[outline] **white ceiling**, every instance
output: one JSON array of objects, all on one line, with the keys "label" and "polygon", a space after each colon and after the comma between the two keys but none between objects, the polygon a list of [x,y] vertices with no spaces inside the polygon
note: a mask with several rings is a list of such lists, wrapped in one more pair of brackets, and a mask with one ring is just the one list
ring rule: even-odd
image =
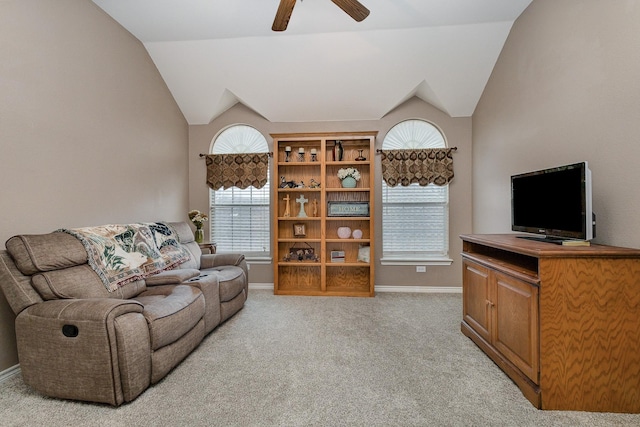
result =
[{"label": "white ceiling", "polygon": [[287,30],[281,34],[270,30],[280,0],[92,0],[144,44],[189,124],[207,124],[239,101],[272,122],[355,120],[377,120],[412,96],[417,96],[454,117],[463,117],[472,115],[513,23],[532,0],[360,0],[372,13],[359,24],[329,0],[298,0]]}]

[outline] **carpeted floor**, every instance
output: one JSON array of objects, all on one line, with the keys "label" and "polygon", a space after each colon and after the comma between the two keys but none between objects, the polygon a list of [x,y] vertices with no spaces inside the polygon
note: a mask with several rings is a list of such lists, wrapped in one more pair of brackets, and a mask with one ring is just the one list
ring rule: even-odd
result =
[{"label": "carpeted floor", "polygon": [[270,291],[252,290],[246,306],[240,313],[210,334],[194,352],[163,380],[149,389],[134,401],[117,408],[101,405],[58,400],[40,396],[23,384],[20,375],[0,384],[0,426],[378,426],[640,426],[640,415],[576,412],[539,411],[532,407],[519,390],[472,342],[460,333],[461,294],[422,294],[382,293],[372,298],[286,297],[273,295]]}]

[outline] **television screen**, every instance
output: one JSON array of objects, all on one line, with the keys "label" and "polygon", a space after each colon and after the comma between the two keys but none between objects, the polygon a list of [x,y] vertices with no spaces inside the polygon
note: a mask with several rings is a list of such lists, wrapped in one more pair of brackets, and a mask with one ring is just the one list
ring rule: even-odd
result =
[{"label": "television screen", "polygon": [[539,234],[552,238],[589,240],[593,238],[592,228],[591,195],[591,175],[586,161],[574,164],[547,169],[511,176],[512,230]]}]

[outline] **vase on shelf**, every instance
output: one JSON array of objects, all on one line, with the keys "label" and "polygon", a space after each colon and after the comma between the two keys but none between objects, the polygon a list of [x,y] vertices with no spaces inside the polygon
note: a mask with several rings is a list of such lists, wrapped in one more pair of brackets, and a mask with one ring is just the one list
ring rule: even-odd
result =
[{"label": "vase on shelf", "polygon": [[351,235],[351,228],[349,227],[343,226],[345,227],[338,227],[337,232],[338,237],[342,239],[346,239],[350,237]]},{"label": "vase on shelf", "polygon": [[201,228],[196,228],[194,235],[195,237],[195,242],[198,243],[203,243],[204,239],[204,230]]},{"label": "vase on shelf", "polygon": [[342,141],[338,140],[335,144],[333,148],[333,160],[336,161],[341,161],[343,160],[343,156],[344,150],[342,145]]},{"label": "vase on shelf", "polygon": [[356,179],[351,176],[348,176],[343,179],[342,179],[341,183],[343,188],[355,188],[357,183]]}]

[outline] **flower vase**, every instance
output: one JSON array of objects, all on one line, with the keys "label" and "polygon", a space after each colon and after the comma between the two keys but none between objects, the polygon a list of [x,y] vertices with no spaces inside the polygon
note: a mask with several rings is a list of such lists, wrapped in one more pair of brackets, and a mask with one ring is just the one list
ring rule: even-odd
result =
[{"label": "flower vase", "polygon": [[342,179],[341,183],[343,188],[355,188],[357,183],[356,179],[350,176],[348,176],[343,179]]},{"label": "flower vase", "polygon": [[204,239],[204,230],[201,228],[197,228],[194,235],[195,237],[195,242],[199,243],[203,243]]},{"label": "flower vase", "polygon": [[343,160],[343,156],[344,150],[341,141],[336,141],[336,142],[333,148],[333,160],[336,161],[341,161]]}]

